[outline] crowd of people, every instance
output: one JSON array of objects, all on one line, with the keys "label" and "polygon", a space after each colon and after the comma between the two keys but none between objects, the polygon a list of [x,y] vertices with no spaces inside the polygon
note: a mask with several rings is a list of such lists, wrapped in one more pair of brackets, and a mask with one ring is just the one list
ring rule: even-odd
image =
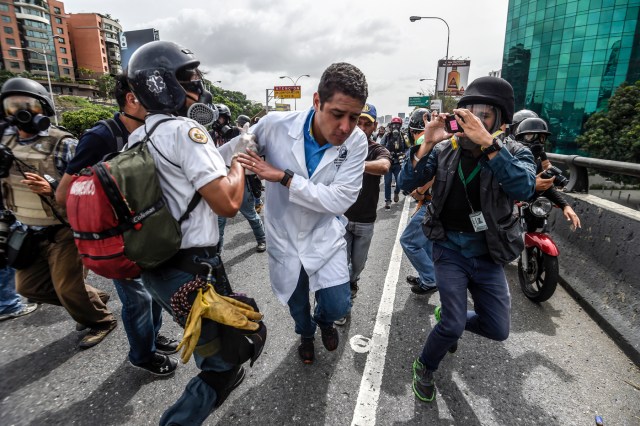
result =
[{"label": "crowd of people", "polygon": [[[545,122],[532,112],[514,112],[514,93],[508,82],[496,77],[480,77],[470,84],[452,112],[463,132],[446,131],[448,114],[419,107],[411,115],[405,137],[400,118],[393,118],[386,128],[378,125],[376,107],[370,102],[365,74],[349,63],[334,63],[324,70],[309,110],[269,114],[256,122],[241,114],[234,123],[228,106],[212,103],[212,95],[205,88],[199,61],[191,51],[168,41],[155,41],[136,50],[126,72],[116,78],[115,97],[120,111],[77,137],[48,122],[55,110],[45,87],[27,78],[10,78],[0,89],[3,134],[0,148],[1,222],[11,228],[11,241],[21,233],[36,236],[26,258],[3,257],[0,272],[0,321],[32,314],[42,302],[62,306],[76,322],[78,331],[89,329],[78,345],[84,350],[102,342],[118,323],[106,304],[110,295],[91,286],[64,209],[75,175],[106,157],[135,145],[153,133],[153,157],[166,203],[171,215],[180,222],[182,241],[178,253],[165,263],[126,280],[112,280],[122,304],[121,318],[129,343],[130,365],[160,376],[173,374],[177,366],[178,339],[161,334],[163,310],[189,331],[196,315],[199,336],[191,348],[200,373],[189,381],[181,397],[161,415],[160,425],[200,425],[245,378],[244,362],[259,357],[261,345],[254,342],[253,355],[247,358],[228,330],[241,328],[260,317],[256,309],[233,299],[230,287],[210,286],[213,267],[220,269],[225,224],[239,212],[247,219],[255,236],[257,253],[266,252],[272,290],[276,298],[288,308],[299,339],[298,356],[305,365],[315,362],[315,334],[319,327],[322,346],[329,351],[337,350],[340,337],[337,327],[348,323],[368,254],[378,213],[380,182],[384,180],[384,211],[391,210],[392,200],[397,203],[401,192],[415,199],[415,209],[399,241],[416,274],[405,277],[415,295],[425,298],[438,291],[440,303],[434,313],[437,322],[412,365],[412,390],[421,401],[434,401],[436,372],[447,353],[454,353],[465,330],[499,342],[509,336],[511,300],[503,266],[517,258],[524,249],[519,222],[513,213],[514,202],[545,195],[558,205],[572,225],[580,228],[580,220],[552,181],[539,175],[551,165],[543,150],[549,133]],[[189,109],[200,103],[216,114],[210,129],[188,117]],[[186,212],[195,192],[199,195],[194,208]],[[467,310],[467,291],[471,294],[474,310]],[[228,280],[223,269],[212,281]],[[187,305],[187,312],[177,308],[176,299]],[[200,300],[210,303],[211,310],[202,309]]]}]

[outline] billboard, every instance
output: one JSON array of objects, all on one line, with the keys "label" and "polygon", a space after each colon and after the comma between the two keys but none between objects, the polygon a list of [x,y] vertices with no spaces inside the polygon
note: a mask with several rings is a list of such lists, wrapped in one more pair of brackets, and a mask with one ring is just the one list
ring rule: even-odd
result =
[{"label": "billboard", "polygon": [[[441,95],[444,89],[449,96],[462,96],[463,93],[468,84],[468,78],[470,66],[470,60],[450,60],[447,61],[443,60],[438,60],[438,70],[436,87],[436,91]],[[446,77],[445,74],[445,68],[446,70]]]},{"label": "billboard", "polygon": [[122,69],[125,70],[128,64],[128,62],[133,52],[143,45],[149,42],[159,40],[159,34],[158,30],[152,28],[139,30],[122,32],[120,35],[121,63]]},{"label": "billboard", "polygon": [[301,86],[274,86],[274,97],[282,99],[297,99],[301,98]]},{"label": "billboard", "polygon": [[275,103],[275,111],[290,111],[291,109],[289,104],[277,103]]}]

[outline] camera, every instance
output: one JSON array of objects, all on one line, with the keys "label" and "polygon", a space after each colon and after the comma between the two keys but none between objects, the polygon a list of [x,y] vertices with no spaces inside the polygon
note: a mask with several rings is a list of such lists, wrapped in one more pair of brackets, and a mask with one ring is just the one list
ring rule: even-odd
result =
[{"label": "camera", "polygon": [[11,211],[7,210],[0,210],[0,267],[6,267],[6,259],[8,243],[11,225],[15,222],[15,218]]},{"label": "camera", "polygon": [[5,145],[0,145],[0,178],[6,178],[9,176],[10,170],[14,160],[14,155],[11,149]]},{"label": "camera", "polygon": [[[454,114],[448,114],[446,118],[445,119],[444,126],[445,124],[445,130],[449,133],[455,133],[462,132],[463,130],[462,126],[460,125],[456,119],[456,115]],[[459,119],[462,121],[462,118]]]},{"label": "camera", "polygon": [[563,187],[567,185],[569,181],[569,179],[562,175],[562,170],[554,166],[552,166],[543,172],[540,176],[545,179],[554,178],[553,184],[557,187]]}]

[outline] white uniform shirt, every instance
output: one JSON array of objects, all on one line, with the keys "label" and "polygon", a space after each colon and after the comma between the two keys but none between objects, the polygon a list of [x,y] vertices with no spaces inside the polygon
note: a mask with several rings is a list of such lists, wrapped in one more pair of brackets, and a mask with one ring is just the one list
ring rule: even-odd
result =
[{"label": "white uniform shirt", "polygon": [[[160,124],[152,134],[150,138],[153,145],[148,145],[155,161],[162,190],[169,209],[175,219],[179,219],[185,212],[196,191],[215,179],[228,174],[223,160],[208,133],[202,126],[190,119],[182,117],[174,117],[174,119]],[[203,198],[181,225],[183,238],[181,248],[202,247],[212,246],[218,243],[219,237],[217,216]],[[140,141],[156,122],[171,117],[167,115],[157,114],[147,118],[144,125],[135,130],[128,139],[128,147]]]},{"label": "white uniform shirt", "polygon": [[[266,182],[265,205],[265,226],[271,285],[274,293],[283,304],[287,303],[296,287],[302,265],[309,276],[310,291],[315,291],[349,282],[345,235],[347,221],[343,214],[355,201],[360,191],[368,145],[365,134],[357,127],[343,144],[326,150],[313,175],[309,178],[305,160],[303,127],[310,111],[286,113],[270,113],[249,130],[258,138],[259,153],[272,165],[281,170],[290,169],[295,174],[288,189],[277,182]],[[237,138],[220,147],[220,152],[226,161],[230,161]]]}]

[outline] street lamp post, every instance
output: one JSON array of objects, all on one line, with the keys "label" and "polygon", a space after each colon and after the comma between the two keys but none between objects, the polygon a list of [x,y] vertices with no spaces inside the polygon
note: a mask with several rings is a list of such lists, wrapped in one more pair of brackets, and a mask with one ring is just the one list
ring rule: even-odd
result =
[{"label": "street lamp post", "polygon": [[[431,17],[411,16],[409,21],[414,22],[423,19],[436,19],[442,21],[447,27],[447,41],[446,54],[445,63],[444,76],[443,99],[443,104],[445,95],[446,97],[447,81],[447,71],[449,47],[450,29],[448,23],[443,19],[439,17]],[[436,83],[436,92],[437,90],[437,81]]]},{"label": "street lamp post", "polygon": [[[42,53],[35,50],[30,49],[26,48],[11,47],[10,49],[15,50],[23,50],[31,52],[43,56],[45,61],[45,67],[47,75],[48,84],[50,97],[51,99],[52,105],[54,112],[54,118],[56,126],[60,123],[58,123],[57,113],[55,105],[54,94],[53,96],[51,81],[48,64],[47,53],[46,49],[43,46]],[[58,37],[53,37],[56,38]]]},{"label": "street lamp post", "polygon": [[[281,76],[278,78],[282,79],[287,78],[292,81],[293,85],[296,86],[298,81],[301,77],[309,77],[310,79],[310,75],[306,74],[305,74],[298,76],[295,80],[295,82],[291,77],[287,76]],[[297,105],[296,98],[294,98],[294,110],[297,110]]]},{"label": "street lamp post", "polygon": [[[434,91],[435,93],[436,99],[437,97],[437,81],[436,79],[428,78],[422,78],[418,80],[421,81],[434,81],[436,83],[436,87]],[[424,90],[423,91],[424,93]]]}]

